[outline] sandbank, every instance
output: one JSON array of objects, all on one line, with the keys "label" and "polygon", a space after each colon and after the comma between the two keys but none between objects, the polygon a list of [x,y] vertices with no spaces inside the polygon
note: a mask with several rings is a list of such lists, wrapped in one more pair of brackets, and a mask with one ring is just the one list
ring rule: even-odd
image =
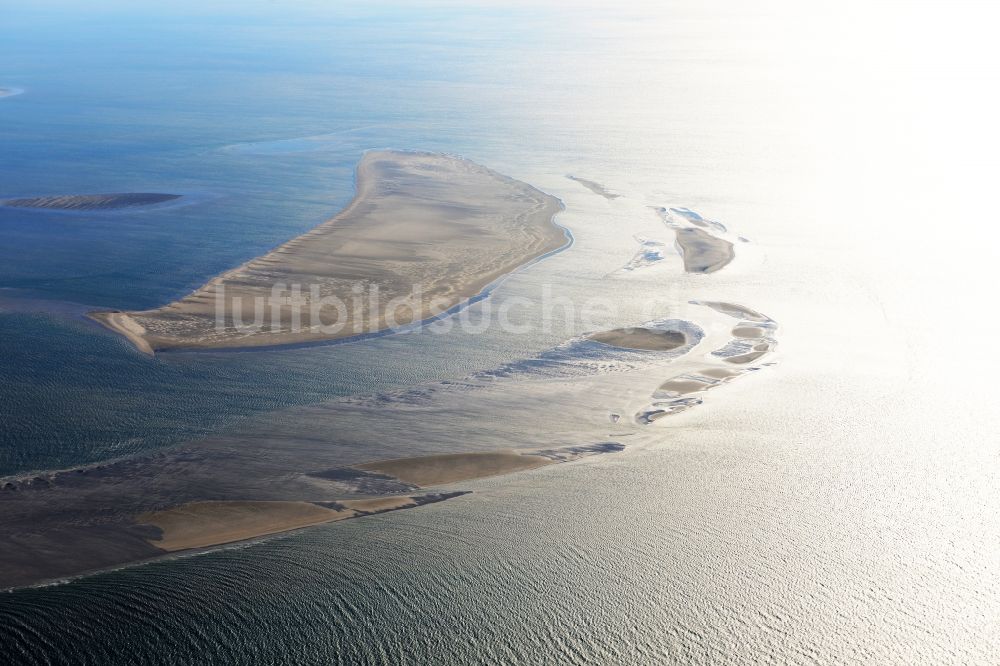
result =
[{"label": "sandbank", "polygon": [[760,323],[773,323],[772,319],[761,313],[745,306],[727,302],[705,301],[692,301],[692,303],[702,305],[735,318]]},{"label": "sandbank", "polygon": [[498,451],[494,452],[468,453],[435,455],[380,461],[352,466],[358,469],[388,475],[407,483],[422,487],[452,483],[527,470],[551,464],[557,461],[542,456],[519,453],[515,451]]},{"label": "sandbank", "polygon": [[462,158],[437,154],[390,151],[368,151],[357,166],[355,199],[341,212],[316,228],[212,280],[188,296],[159,308],[143,311],[91,313],[93,319],[133,340],[141,336],[152,350],[253,348],[336,340],[403,327],[437,317],[477,297],[503,276],[568,244],[567,233],[552,220],[561,207],[559,200],[534,188]]},{"label": "sandbank", "polygon": [[137,519],[137,523],[153,525],[163,531],[160,539],[150,539],[150,543],[167,552],[212,546],[295,529],[356,516],[353,509],[336,510],[301,501],[206,501],[186,504],[179,507],[141,514]]},{"label": "sandbank", "polygon": [[437,495],[418,497],[378,497],[322,503],[299,501],[211,501],[193,502],[169,509],[143,513],[136,518],[136,523],[150,525],[161,531],[159,536],[148,539],[150,544],[166,552],[210,547],[289,531],[318,524],[409,508],[449,498],[453,495]]},{"label": "sandbank", "polygon": [[567,175],[567,178],[579,183],[596,194],[597,194],[609,200],[612,200],[620,197],[621,195],[610,191],[600,184],[596,182],[572,175]]},{"label": "sandbank", "polygon": [[683,332],[675,330],[663,330],[639,327],[631,327],[594,333],[588,336],[590,340],[617,347],[649,351],[668,351],[681,347],[687,343],[687,337]]},{"label": "sandbank", "polygon": [[676,228],[675,232],[677,245],[682,255],[686,272],[693,273],[711,273],[719,270],[731,262],[735,255],[732,243],[717,237],[701,229],[693,228]]}]

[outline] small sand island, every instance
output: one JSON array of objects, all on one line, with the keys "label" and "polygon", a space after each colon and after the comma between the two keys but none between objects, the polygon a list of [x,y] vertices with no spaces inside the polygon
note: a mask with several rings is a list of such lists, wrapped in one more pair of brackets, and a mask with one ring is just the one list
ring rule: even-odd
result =
[{"label": "small sand island", "polygon": [[401,327],[436,317],[482,293],[501,277],[568,244],[567,233],[552,220],[561,207],[559,200],[528,185],[461,158],[439,154],[391,151],[368,151],[357,167],[355,198],[344,210],[325,223],[267,253],[217,277],[188,296],[155,310],[91,313],[90,317],[125,336],[141,350],[250,348],[336,340]]},{"label": "small sand island", "polygon": [[163,551],[170,552],[202,548],[284,532],[309,526],[413,507],[449,498],[461,493],[446,495],[373,498],[317,503],[301,501],[213,501],[193,502],[174,508],[144,513],[137,517],[138,523],[151,525],[160,531],[159,536],[150,540],[151,544]]},{"label": "small sand island", "polygon": [[0,201],[0,205],[16,208],[49,210],[58,211],[106,211],[154,205],[179,199],[182,195],[159,193],[108,193],[104,194],[61,195],[8,199]]},{"label": "small sand island", "polygon": [[680,348],[688,342],[687,337],[683,332],[678,330],[633,327],[616,329],[591,334],[587,338],[593,341],[621,348],[649,351],[668,351]]},{"label": "small sand island", "polygon": [[735,256],[732,243],[712,235],[700,228],[675,229],[677,245],[681,252],[684,263],[685,271],[689,273],[711,273],[719,270],[729,264]]},{"label": "small sand island", "polygon": [[665,224],[675,231],[675,244],[683,259],[685,272],[706,274],[715,272],[727,266],[735,257],[734,244],[718,235],[728,233],[724,224],[704,218],[690,209],[677,208],[653,207]]}]

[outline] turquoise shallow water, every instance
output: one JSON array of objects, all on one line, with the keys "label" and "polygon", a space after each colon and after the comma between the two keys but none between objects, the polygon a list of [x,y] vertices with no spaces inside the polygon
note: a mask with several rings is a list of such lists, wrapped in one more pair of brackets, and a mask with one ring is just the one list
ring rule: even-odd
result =
[{"label": "turquoise shallow water", "polygon": [[[12,663],[994,663],[1000,603],[997,409],[992,393],[994,328],[981,304],[992,302],[998,233],[984,218],[997,157],[996,102],[986,95],[998,59],[956,43],[931,60],[924,45],[949,33],[947,15],[915,8],[898,31],[898,14],[882,5],[803,9],[794,3],[621,9],[367,5],[333,10],[318,4],[185,5],[156,11],[109,3],[91,11],[35,4],[5,10],[5,38],[0,44],[0,83],[26,92],[0,101],[0,196],[136,190],[191,193],[193,205],[141,213],[61,215],[0,209],[0,286],[44,302],[0,314],[0,474],[67,466],[146,451],[260,418],[280,425],[287,407],[466,374],[531,356],[581,331],[579,326],[524,335],[413,335],[324,348],[254,354],[170,354],[152,360],[73,316],[75,305],[133,308],[161,304],[329,217],[351,196],[351,167],[367,147],[396,147],[460,153],[562,197],[575,247],[509,280],[490,300],[537,295],[541,283],[574,300],[599,292],[621,304],[613,324],[637,323],[645,300],[662,299],[663,317],[691,298],[744,302],[781,322],[779,365],[713,393],[711,401],[664,424],[658,446],[467,485],[475,493],[437,505],[318,528],[258,543],[0,595],[0,654]],[[641,247],[634,236],[672,241],[648,206],[687,206],[754,240],[730,267],[706,279],[664,270],[636,280],[610,279]],[[572,172],[623,195],[610,203],[563,177]],[[961,251],[942,250],[942,228],[960,240]],[[408,450],[404,440],[371,445]]]}]

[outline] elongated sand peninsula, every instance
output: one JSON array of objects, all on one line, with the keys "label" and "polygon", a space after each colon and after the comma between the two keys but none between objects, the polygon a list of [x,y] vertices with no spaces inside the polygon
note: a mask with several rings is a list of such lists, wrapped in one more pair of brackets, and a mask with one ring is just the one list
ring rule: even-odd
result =
[{"label": "elongated sand peninsula", "polygon": [[390,151],[367,152],[356,169],[357,194],[350,205],[332,219],[264,255],[219,276],[183,299],[153,310],[93,313],[91,317],[128,338],[142,350],[247,348],[335,340],[402,327],[438,316],[478,295],[504,275],[567,244],[567,233],[552,221],[561,206],[559,200],[525,184],[464,159],[437,154]]}]

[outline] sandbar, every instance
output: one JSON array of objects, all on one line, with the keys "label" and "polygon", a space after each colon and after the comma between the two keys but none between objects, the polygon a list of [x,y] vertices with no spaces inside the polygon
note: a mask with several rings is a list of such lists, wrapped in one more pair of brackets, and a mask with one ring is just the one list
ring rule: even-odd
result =
[{"label": "sandbar", "polygon": [[677,245],[682,255],[686,272],[693,273],[711,273],[719,270],[729,264],[733,259],[735,255],[732,243],[717,237],[701,229],[693,228],[675,228]]},{"label": "sandbar", "polygon": [[247,539],[355,516],[356,512],[350,509],[336,510],[301,501],[206,501],[186,504],[175,508],[141,514],[137,519],[137,523],[153,525],[161,530],[162,536],[157,539],[150,539],[150,543],[167,552],[205,547]]},{"label": "sandbar", "polygon": [[588,339],[605,344],[622,348],[649,351],[667,351],[676,349],[687,344],[687,337],[682,331],[672,330],[664,330],[640,327],[632,327],[599,332],[589,335]]},{"label": "sandbar", "polygon": [[496,281],[522,266],[568,245],[567,232],[552,221],[561,208],[561,201],[532,187],[462,158],[447,155],[384,150],[365,153],[356,170],[356,196],[344,210],[325,223],[263,255],[217,277],[184,298],[154,310],[90,313],[92,318],[134,342],[141,337],[152,350],[253,348],[326,341],[394,330],[442,315],[487,291]]},{"label": "sandbar", "polygon": [[422,487],[451,483],[505,474],[531,469],[555,463],[552,459],[538,455],[523,454],[512,450],[489,452],[434,455],[380,461],[352,466],[358,469],[388,475],[407,483]]},{"label": "sandbar", "polygon": [[433,495],[418,497],[379,497],[320,503],[301,501],[200,501],[158,511],[146,512],[137,516],[136,523],[157,527],[161,534],[148,539],[150,544],[165,552],[204,548],[290,531],[314,525],[413,507],[446,499],[460,493],[449,495]]},{"label": "sandbar", "polygon": [[687,395],[693,393],[700,392],[715,387],[717,382],[703,380],[696,377],[686,375],[669,379],[661,385],[658,390],[675,395]]},{"label": "sandbar", "polygon": [[761,313],[745,306],[727,302],[707,301],[691,301],[692,303],[702,305],[735,318],[760,323],[773,323],[772,319]]},{"label": "sandbar", "polygon": [[102,211],[153,205],[179,199],[182,195],[158,193],[112,193],[104,194],[60,195],[9,199],[0,201],[0,205],[17,208],[65,211]]},{"label": "sandbar", "polygon": [[579,183],[596,194],[597,194],[609,200],[612,200],[620,197],[621,195],[608,190],[602,185],[596,182],[572,175],[567,175],[567,178]]}]

